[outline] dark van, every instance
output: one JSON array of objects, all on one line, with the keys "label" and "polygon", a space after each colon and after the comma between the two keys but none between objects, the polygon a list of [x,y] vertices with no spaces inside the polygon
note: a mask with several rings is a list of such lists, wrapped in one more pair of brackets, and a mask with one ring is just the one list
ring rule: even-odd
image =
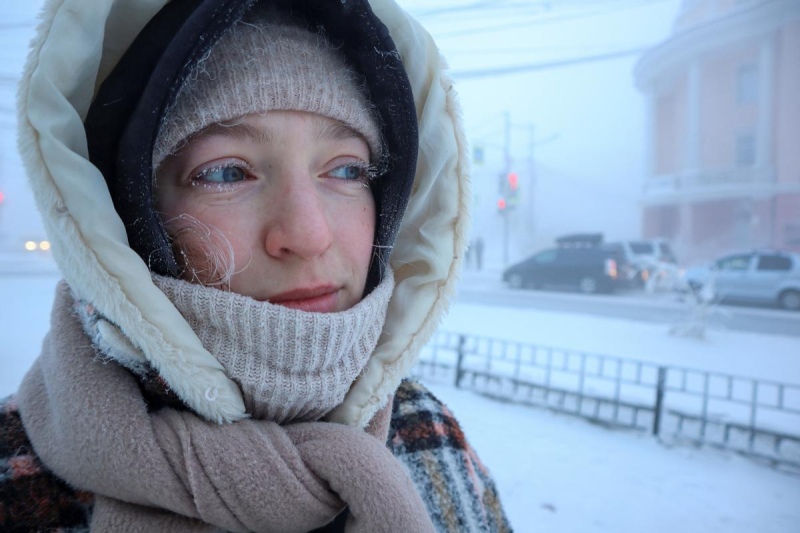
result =
[{"label": "dark van", "polygon": [[600,247],[591,246],[587,247],[562,247],[543,250],[524,260],[506,269],[501,278],[513,288],[575,288],[584,293],[612,292],[618,288],[626,285],[627,281],[621,271],[624,261],[617,252]]}]

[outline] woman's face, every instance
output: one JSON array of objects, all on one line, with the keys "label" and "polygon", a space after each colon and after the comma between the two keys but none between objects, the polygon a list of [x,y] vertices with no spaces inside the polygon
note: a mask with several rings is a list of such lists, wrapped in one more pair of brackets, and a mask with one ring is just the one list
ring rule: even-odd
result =
[{"label": "woman's face", "polygon": [[306,112],[276,111],[206,128],[175,155],[167,159],[157,172],[156,205],[172,238],[187,279],[209,285],[222,283],[234,292],[260,300],[307,311],[334,312],[348,309],[361,300],[371,259],[375,224],[375,208],[367,177],[370,150],[361,136],[338,121]]}]

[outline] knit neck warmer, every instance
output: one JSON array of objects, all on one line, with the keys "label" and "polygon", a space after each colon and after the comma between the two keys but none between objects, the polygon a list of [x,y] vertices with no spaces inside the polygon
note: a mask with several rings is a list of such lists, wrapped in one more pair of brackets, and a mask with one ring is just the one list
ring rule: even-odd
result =
[{"label": "knit neck warmer", "polygon": [[394,285],[393,275],[389,270],[379,285],[359,303],[350,309],[334,313],[312,313],[263,302],[241,295],[169,277],[154,275],[154,282],[168,297],[187,321],[206,349],[216,357],[230,378],[240,386],[248,413],[256,419],[271,420],[280,423],[319,420],[344,400],[345,395],[376,347]]}]

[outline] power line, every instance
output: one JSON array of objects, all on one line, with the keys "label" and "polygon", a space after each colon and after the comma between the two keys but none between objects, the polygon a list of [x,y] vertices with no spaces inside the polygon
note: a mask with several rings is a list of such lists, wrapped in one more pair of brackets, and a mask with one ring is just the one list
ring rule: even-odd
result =
[{"label": "power line", "polygon": [[649,4],[663,2],[667,0],[636,0],[611,7],[586,11],[575,12],[558,16],[542,17],[537,12],[533,19],[520,20],[519,14],[514,17],[514,21],[496,25],[486,26],[486,16],[473,19],[483,25],[477,27],[462,29],[446,32],[435,32],[434,35],[437,40],[442,39],[482,33],[490,33],[519,28],[527,28],[533,26],[557,23],[574,20],[590,18],[607,14],[627,9],[643,7]]},{"label": "power line", "polygon": [[[419,19],[427,26],[446,24],[450,27],[472,22],[483,24],[514,20],[518,20],[522,17],[539,17],[552,16],[554,12],[552,8],[538,4],[531,3],[522,5],[506,5],[489,7],[481,11],[464,11],[445,15],[447,16]],[[582,8],[560,7],[556,12],[574,12]]]},{"label": "power line", "polygon": [[451,72],[451,76],[457,80],[461,80],[479,78],[490,76],[496,76],[566,67],[580,64],[604,61],[637,54],[649,49],[646,47],[639,47],[637,48],[590,56],[586,56],[556,61],[532,63],[530,64],[459,71],[455,71]]},{"label": "power line", "polygon": [[510,1],[495,1],[485,0],[474,3],[434,8],[422,11],[408,10],[418,19],[463,13],[470,14],[475,12],[483,17],[488,10],[498,12],[524,9],[528,11],[548,11],[565,7],[584,6],[588,7],[621,2],[625,0],[544,0],[536,2],[526,0],[514,2]]},{"label": "power line", "polygon": [[37,23],[34,21],[29,21],[25,22],[10,23],[0,24],[0,31],[6,30],[21,29],[34,27]]},{"label": "power line", "polygon": [[434,16],[456,12],[469,11],[480,9],[491,6],[496,3],[488,0],[471,4],[455,6],[435,8],[419,12],[412,12],[415,18],[420,19],[426,17]]},{"label": "power line", "polygon": [[607,44],[587,44],[565,45],[543,46],[533,46],[509,48],[487,49],[488,48],[474,49],[467,49],[459,47],[447,50],[446,54],[448,58],[458,55],[481,56],[491,56],[500,54],[507,55],[529,55],[535,52],[600,52],[608,50],[610,48],[634,48],[634,46],[628,45],[605,43]]}]

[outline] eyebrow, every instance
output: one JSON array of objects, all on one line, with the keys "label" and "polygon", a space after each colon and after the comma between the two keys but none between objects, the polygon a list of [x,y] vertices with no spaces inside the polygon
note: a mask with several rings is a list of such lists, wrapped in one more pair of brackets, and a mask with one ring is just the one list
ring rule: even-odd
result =
[{"label": "eyebrow", "polygon": [[[224,122],[222,123],[214,123],[204,128],[192,137],[192,140],[208,136],[221,136],[240,141],[247,141],[255,143],[268,143],[274,140],[275,134],[273,130],[256,127],[249,124],[238,122]],[[314,139],[318,141],[333,140],[344,140],[354,138],[364,138],[361,134],[349,126],[338,121],[325,121],[320,117],[314,117]]]},{"label": "eyebrow", "polygon": [[191,140],[209,136],[219,136],[231,138],[240,141],[249,141],[255,143],[270,143],[274,138],[274,133],[270,130],[259,128],[248,124],[237,122],[229,123],[214,123],[204,128],[194,135]]},{"label": "eyebrow", "polygon": [[324,122],[319,119],[314,138],[319,141],[328,140],[344,140],[352,138],[364,138],[362,135],[352,128],[343,123],[338,121],[332,122]]}]

